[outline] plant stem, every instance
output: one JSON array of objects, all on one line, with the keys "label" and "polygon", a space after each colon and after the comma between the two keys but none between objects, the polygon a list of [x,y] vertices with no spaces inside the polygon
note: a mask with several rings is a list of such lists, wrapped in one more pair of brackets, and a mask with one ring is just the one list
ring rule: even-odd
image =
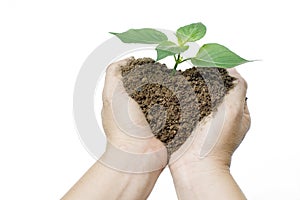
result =
[{"label": "plant stem", "polygon": [[179,53],[175,61],[174,69],[176,70],[178,65],[178,64],[182,63],[180,61],[180,53]]},{"label": "plant stem", "polygon": [[175,61],[176,63],[176,55],[173,55]]},{"label": "plant stem", "polygon": [[177,57],[174,55],[175,64],[173,68],[172,75],[175,75],[176,70],[179,64],[183,63],[184,62],[192,59],[193,58],[188,58],[181,60],[182,59],[180,53],[177,55]]},{"label": "plant stem", "polygon": [[174,54],[175,63],[172,73],[172,75],[176,75],[175,74],[178,64],[180,64],[181,63],[180,58],[180,52],[177,56],[177,59],[175,55]]},{"label": "plant stem", "polygon": [[182,63],[186,61],[191,60],[193,58],[188,58],[183,60],[179,63]]}]

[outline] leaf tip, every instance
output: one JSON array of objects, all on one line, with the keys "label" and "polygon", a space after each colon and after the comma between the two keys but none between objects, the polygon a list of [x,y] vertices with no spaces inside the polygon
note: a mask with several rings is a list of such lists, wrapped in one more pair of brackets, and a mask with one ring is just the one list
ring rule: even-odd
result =
[{"label": "leaf tip", "polygon": [[254,60],[246,60],[249,62],[254,62],[259,61],[259,62],[264,60],[260,59],[256,59]]},{"label": "leaf tip", "polygon": [[108,32],[113,35],[117,35],[119,33],[112,32]]}]

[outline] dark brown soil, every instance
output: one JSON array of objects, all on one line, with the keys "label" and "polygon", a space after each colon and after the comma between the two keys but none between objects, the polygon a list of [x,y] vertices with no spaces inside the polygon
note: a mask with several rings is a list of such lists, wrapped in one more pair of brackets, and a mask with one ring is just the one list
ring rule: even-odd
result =
[{"label": "dark brown soil", "polygon": [[156,62],[150,58],[145,58],[137,59],[131,58],[126,65],[121,67],[123,79],[123,84],[127,92],[139,105],[145,115],[154,135],[165,144],[168,151],[169,156],[181,146],[191,134],[198,121],[200,121],[214,111],[221,102],[226,93],[234,86],[233,82],[236,78],[229,76],[227,70],[219,68],[207,68],[193,67],[182,72],[179,70],[172,76],[172,69],[168,69],[166,65]]}]

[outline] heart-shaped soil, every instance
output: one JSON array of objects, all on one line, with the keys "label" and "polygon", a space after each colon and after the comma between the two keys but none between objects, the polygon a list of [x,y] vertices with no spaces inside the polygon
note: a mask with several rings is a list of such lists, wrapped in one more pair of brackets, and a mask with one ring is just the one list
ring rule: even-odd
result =
[{"label": "heart-shaped soil", "polygon": [[150,58],[142,58],[138,59],[130,58],[125,66],[121,66],[123,84],[128,94],[138,103],[148,122],[154,135],[165,144],[169,156],[181,146],[191,134],[197,123],[214,111],[221,102],[228,91],[234,87],[233,81],[236,79],[228,75],[227,69],[215,68],[207,68],[193,67],[182,72],[180,70],[173,74],[172,69],[168,69],[166,65],[155,61]]}]

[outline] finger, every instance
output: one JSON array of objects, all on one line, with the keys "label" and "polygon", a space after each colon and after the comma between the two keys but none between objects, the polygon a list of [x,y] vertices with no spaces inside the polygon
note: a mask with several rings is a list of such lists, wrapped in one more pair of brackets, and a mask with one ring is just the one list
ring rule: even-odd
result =
[{"label": "finger", "polygon": [[242,123],[244,127],[243,127],[244,129],[245,134],[249,129],[251,125],[251,119],[248,107],[246,103],[245,102],[244,110],[243,119]]},{"label": "finger", "polygon": [[111,100],[116,89],[123,89],[121,90],[125,89],[119,86],[122,86],[121,81],[122,81],[121,66],[126,65],[131,58],[127,58],[127,59],[122,60],[111,64],[107,67],[106,72],[104,87],[102,97],[103,101],[109,101]]},{"label": "finger", "polygon": [[237,69],[229,69],[228,71],[229,75],[237,79],[234,82],[234,86],[225,97],[226,113],[230,116],[229,118],[233,120],[240,120],[243,115],[244,111],[245,99],[247,90],[247,86],[246,82],[242,77],[236,70]]},{"label": "finger", "polygon": [[140,107],[136,101],[129,97],[128,106],[128,108],[129,116],[132,122],[136,125],[141,127],[148,126],[149,126],[149,124],[146,119],[144,114],[140,108]]},{"label": "finger", "polygon": [[232,68],[227,70],[229,75],[235,78],[236,78],[236,82],[235,80],[236,85],[238,88],[242,88],[242,91],[245,93],[241,94],[246,97],[246,94],[248,86],[246,81],[245,80],[236,69]]},{"label": "finger", "polygon": [[247,84],[245,80],[243,78],[237,71],[236,69],[229,69],[228,71],[230,76],[231,76],[237,79],[234,82],[235,85],[234,88],[229,91],[228,95],[225,96],[227,103],[229,103],[230,107],[243,109],[245,103],[245,99],[247,91]]},{"label": "finger", "polygon": [[106,70],[106,74],[108,77],[112,77],[121,78],[121,66],[126,65],[131,58],[132,60],[131,56],[130,58],[124,59],[117,62],[115,62],[109,65]]},{"label": "finger", "polygon": [[247,103],[245,100],[244,109],[244,115],[250,116],[250,114]]}]

